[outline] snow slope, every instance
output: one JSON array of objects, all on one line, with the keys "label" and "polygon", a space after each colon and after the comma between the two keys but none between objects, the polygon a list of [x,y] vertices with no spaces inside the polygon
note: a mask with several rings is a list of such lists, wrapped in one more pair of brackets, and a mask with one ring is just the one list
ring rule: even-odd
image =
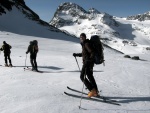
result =
[{"label": "snow slope", "polygon": [[[80,74],[75,60],[71,53],[77,52],[81,52],[81,48],[79,43],[49,38],[37,37],[14,34],[9,32],[1,31],[0,34],[0,42],[5,41],[12,45],[12,54],[11,52],[12,64],[17,67],[9,68],[0,66],[1,69],[0,74],[0,113],[92,113],[117,113],[115,112],[124,113],[150,113],[149,105],[150,107],[150,76],[149,74],[150,60],[149,56],[145,55],[141,55],[140,58],[143,59],[138,61],[124,58],[122,54],[118,53],[107,48],[105,48],[105,66],[101,65],[96,65],[94,68],[94,76],[96,80],[99,90],[103,90],[100,94],[108,97],[112,99],[118,100],[121,106],[112,105],[100,102],[96,102],[88,100],[82,100],[82,107],[88,110],[81,110],[78,108],[80,99],[74,98],[67,96],[63,93],[65,91],[73,93],[65,88],[68,86],[80,90],[82,89],[82,83],[80,79]],[[25,65],[26,54],[25,53],[30,40],[38,40],[40,50],[37,57],[38,69],[44,73],[39,73],[28,71],[23,69]],[[0,64],[3,65],[4,63],[3,57],[3,53],[1,51],[0,60]],[[82,66],[82,59],[77,57],[80,67]],[[30,66],[29,55],[27,55],[27,66]],[[83,91],[88,92],[87,89]],[[81,95],[77,93],[73,94]]]},{"label": "snow slope", "polygon": [[52,26],[48,25],[48,22],[46,25],[42,25],[40,22],[40,21],[41,20],[37,21],[30,19],[24,14],[20,11],[22,9],[19,9],[14,6],[13,6],[11,11],[7,11],[6,9],[6,14],[1,15],[0,18],[0,31],[5,31],[14,33],[22,35],[33,36],[39,37],[50,38],[62,40],[68,40],[72,41],[72,39],[70,40],[70,36],[67,35],[58,29]]},{"label": "snow slope", "polygon": [[60,27],[61,30],[64,30],[78,37],[82,32],[86,33],[88,38],[89,38],[93,35],[98,35],[103,39],[102,42],[107,45],[126,54],[134,54],[138,53],[138,54],[148,53],[150,52],[146,50],[147,46],[149,49],[150,42],[149,31],[150,27],[149,29],[150,22],[141,22],[134,20],[124,20],[121,18],[116,18],[116,20],[119,24],[120,23],[118,27],[109,26],[104,24],[101,21],[100,23],[101,17],[97,17],[96,19],[92,20],[82,20],[80,25],[77,24]]}]

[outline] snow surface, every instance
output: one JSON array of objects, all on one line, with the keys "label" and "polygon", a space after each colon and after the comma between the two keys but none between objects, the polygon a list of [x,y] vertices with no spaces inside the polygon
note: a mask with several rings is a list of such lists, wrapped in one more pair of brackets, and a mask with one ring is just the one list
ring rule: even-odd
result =
[{"label": "snow surface", "polygon": [[[0,74],[0,113],[92,113],[117,113],[115,112],[124,113],[150,113],[150,69],[149,71],[150,64],[150,60],[149,56],[145,55],[140,55],[141,60],[137,61],[122,57],[125,56],[124,55],[106,48],[105,49],[105,66],[101,65],[96,65],[94,68],[94,76],[96,80],[99,90],[103,90],[100,94],[108,97],[112,99],[118,100],[121,105],[122,106],[118,106],[104,103],[91,101],[87,100],[82,100],[82,107],[88,110],[80,110],[78,107],[80,103],[80,99],[70,97],[65,95],[64,91],[74,93],[66,89],[67,86],[80,90],[82,89],[82,83],[80,79],[80,74],[75,60],[71,53],[77,52],[81,52],[81,48],[79,43],[74,42],[36,37],[30,36],[20,35],[2,31],[0,33],[0,42],[5,41],[12,45],[12,54],[11,52],[12,64],[17,67],[8,68],[0,66],[1,69]],[[44,73],[39,73],[28,71],[23,69],[25,65],[26,54],[25,53],[30,40],[38,40],[39,46],[39,52],[37,57],[38,69]],[[3,65],[4,64],[3,55],[2,51],[0,57],[0,64]],[[77,57],[80,67],[82,66],[82,59]],[[29,55],[27,55],[27,66],[30,66]],[[83,91],[88,92],[87,89]],[[81,95],[77,93],[73,94]]]}]

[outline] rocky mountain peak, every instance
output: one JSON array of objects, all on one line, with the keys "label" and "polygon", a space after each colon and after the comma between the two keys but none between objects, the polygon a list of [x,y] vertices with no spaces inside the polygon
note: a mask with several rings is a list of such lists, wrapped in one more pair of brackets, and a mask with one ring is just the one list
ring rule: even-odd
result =
[{"label": "rocky mountain peak", "polygon": [[102,13],[95,9],[96,8],[91,8],[87,11],[83,9],[83,8],[78,5],[74,3],[68,2],[61,4],[57,9],[52,20],[51,19],[50,24],[58,28],[65,26],[76,24],[81,24],[81,21],[84,20],[93,20],[98,17],[101,17],[101,22],[104,22],[104,24],[111,25],[117,25],[115,21],[116,20],[113,20],[112,16],[106,13]]},{"label": "rocky mountain peak", "polygon": [[92,8],[90,8],[88,12],[92,14],[92,13],[95,14],[100,14],[102,13],[97,10],[98,9]]},{"label": "rocky mountain peak", "polygon": [[143,14],[140,14],[132,16],[128,16],[127,19],[128,20],[137,20],[141,21],[150,20],[150,11]]},{"label": "rocky mountain peak", "polygon": [[78,5],[74,3],[68,2],[64,2],[66,3],[63,3],[59,6],[57,11],[71,11],[69,12],[74,11],[78,11],[82,12],[87,13],[83,8]]}]

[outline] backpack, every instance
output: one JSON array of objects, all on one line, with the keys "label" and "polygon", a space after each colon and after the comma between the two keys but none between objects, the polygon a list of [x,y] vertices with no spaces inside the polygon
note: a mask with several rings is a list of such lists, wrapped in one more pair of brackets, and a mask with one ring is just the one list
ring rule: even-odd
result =
[{"label": "backpack", "polygon": [[39,49],[38,48],[38,43],[35,39],[33,42],[32,49],[33,53],[37,53]]},{"label": "backpack", "polygon": [[94,62],[96,65],[101,64],[105,61],[104,59],[104,55],[103,51],[104,49],[101,42],[99,38],[100,37],[96,35],[92,35],[94,36],[91,36],[90,42],[94,50],[95,55],[94,58]]},{"label": "backpack", "polygon": [[38,45],[33,45],[33,46],[32,50],[33,48],[33,53],[37,53],[38,51]]}]

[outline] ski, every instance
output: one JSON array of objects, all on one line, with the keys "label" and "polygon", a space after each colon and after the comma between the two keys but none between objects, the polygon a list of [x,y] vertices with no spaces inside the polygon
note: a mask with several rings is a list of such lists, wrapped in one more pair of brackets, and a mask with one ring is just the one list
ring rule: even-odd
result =
[{"label": "ski", "polygon": [[[113,100],[103,96],[97,96],[92,98],[99,98],[105,100],[103,101],[107,101],[118,102],[115,100]],[[75,92],[80,93],[82,93],[82,91],[77,90],[69,87],[67,86],[68,89]],[[83,92],[84,96],[85,95],[89,95],[87,93]]]},{"label": "ski", "polygon": [[10,67],[8,68],[17,67],[15,66],[8,66],[0,65],[0,66],[5,67]]},{"label": "ski", "polygon": [[30,69],[32,68],[26,67],[28,68],[24,68],[24,72],[26,70],[34,72],[43,73],[43,71],[37,71]]},{"label": "ski", "polygon": [[[109,101],[99,100],[101,99],[95,98],[90,98],[83,96],[82,99],[94,101],[99,102],[103,102],[104,103],[116,105],[120,106],[120,104],[115,102]],[[69,93],[65,92],[63,93],[66,94],[68,96],[69,96],[81,99],[81,96]]]}]

